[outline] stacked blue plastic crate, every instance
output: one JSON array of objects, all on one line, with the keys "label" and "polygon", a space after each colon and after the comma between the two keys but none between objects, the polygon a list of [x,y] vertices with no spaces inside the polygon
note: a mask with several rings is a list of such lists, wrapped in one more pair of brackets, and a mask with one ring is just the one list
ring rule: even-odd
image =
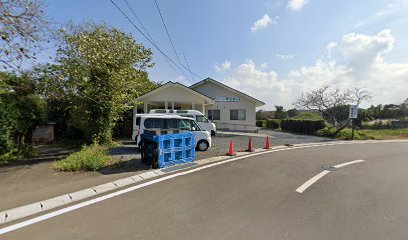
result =
[{"label": "stacked blue plastic crate", "polygon": [[157,167],[162,168],[178,164],[184,163],[191,162],[195,160],[195,141],[194,134],[190,132],[174,134],[168,134],[155,136],[148,134],[143,133],[140,140],[149,140],[145,142],[150,142],[151,145],[157,146],[158,148],[150,146],[146,146],[147,149],[151,149],[151,154],[143,154],[145,158],[157,158],[155,159],[147,159],[151,161],[143,161],[146,162],[150,162],[154,163],[157,162]]}]

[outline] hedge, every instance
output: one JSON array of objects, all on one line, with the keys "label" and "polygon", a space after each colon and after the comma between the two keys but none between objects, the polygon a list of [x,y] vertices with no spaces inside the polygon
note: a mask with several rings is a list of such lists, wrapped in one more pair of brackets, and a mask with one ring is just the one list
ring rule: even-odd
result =
[{"label": "hedge", "polygon": [[257,120],[256,122],[256,126],[259,127],[265,127],[266,125],[266,120]]},{"label": "hedge", "polygon": [[280,121],[280,126],[282,130],[287,131],[302,133],[307,134],[313,134],[318,131],[324,128],[325,128],[325,124],[324,120],[315,120],[295,119],[284,119]]},{"label": "hedge", "polygon": [[275,129],[281,128],[280,127],[280,120],[276,119],[268,119],[270,120],[266,120],[266,128]]}]

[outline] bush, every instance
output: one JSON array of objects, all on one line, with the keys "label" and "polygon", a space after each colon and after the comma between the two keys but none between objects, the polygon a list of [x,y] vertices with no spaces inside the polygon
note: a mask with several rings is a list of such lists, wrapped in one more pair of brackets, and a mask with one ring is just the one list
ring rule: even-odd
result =
[{"label": "bush", "polygon": [[266,120],[266,128],[273,129],[279,129],[280,127],[280,120],[276,119],[268,119],[270,120]]},{"label": "bush", "polygon": [[256,126],[259,127],[265,127],[266,125],[266,120],[257,120],[256,122]]},{"label": "bush", "polygon": [[17,156],[11,152],[7,152],[7,153],[0,155],[0,164],[5,164],[9,162],[13,161],[17,159]]},{"label": "bush", "polygon": [[299,133],[310,134],[314,134],[318,131],[326,127],[324,120],[316,120],[296,119],[283,119],[285,120],[281,120],[280,125],[281,129],[285,131],[297,132]]},{"label": "bush", "polygon": [[327,127],[324,128],[316,132],[315,135],[318,136],[323,137],[327,137],[332,138],[337,129],[332,127],[333,128]]},{"label": "bush", "polygon": [[84,146],[81,150],[70,155],[66,159],[56,162],[54,165],[54,169],[61,171],[94,171],[99,170],[104,167],[110,162],[111,158],[107,154],[107,147],[94,144],[90,146]]}]

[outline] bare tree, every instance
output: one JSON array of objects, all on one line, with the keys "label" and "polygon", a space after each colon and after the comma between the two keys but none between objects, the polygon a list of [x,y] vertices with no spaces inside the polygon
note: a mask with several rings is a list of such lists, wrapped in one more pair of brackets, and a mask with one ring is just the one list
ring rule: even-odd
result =
[{"label": "bare tree", "polygon": [[48,23],[45,18],[43,8],[43,3],[39,0],[0,0],[0,64],[6,69],[16,70],[20,68],[21,64],[24,59],[35,59],[36,57],[35,49],[39,47],[39,43],[44,39],[48,31],[47,27]]},{"label": "bare tree", "polygon": [[358,105],[362,102],[371,98],[371,97],[366,89],[358,87],[354,87],[343,91],[338,88],[333,89],[326,85],[314,90],[310,91],[303,94],[294,104],[299,108],[307,109],[312,110],[319,111],[327,120],[330,123],[335,127],[337,127],[337,130],[334,135],[338,134],[341,130],[348,126],[349,122],[347,118],[340,121],[337,116],[339,116],[339,111],[344,111],[344,106],[351,105]]}]

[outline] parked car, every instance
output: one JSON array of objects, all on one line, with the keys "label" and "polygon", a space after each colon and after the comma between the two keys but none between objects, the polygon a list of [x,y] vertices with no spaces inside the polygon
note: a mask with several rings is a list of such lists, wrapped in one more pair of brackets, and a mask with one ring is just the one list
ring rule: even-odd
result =
[{"label": "parked car", "polygon": [[133,129],[132,139],[136,141],[137,146],[140,147],[140,135],[147,129],[179,129],[183,132],[186,131],[190,131],[194,133],[196,144],[196,149],[200,151],[206,151],[211,145],[211,136],[209,132],[202,129],[197,122],[193,119],[188,117],[184,117],[177,115],[153,114],[136,114]]},{"label": "parked car", "polygon": [[154,109],[149,111],[150,114],[168,114],[173,115],[173,114],[186,117],[192,118],[196,120],[202,129],[207,131],[211,133],[211,136],[214,136],[216,133],[216,125],[209,120],[204,114],[199,111],[195,110],[180,110],[160,109]]}]

